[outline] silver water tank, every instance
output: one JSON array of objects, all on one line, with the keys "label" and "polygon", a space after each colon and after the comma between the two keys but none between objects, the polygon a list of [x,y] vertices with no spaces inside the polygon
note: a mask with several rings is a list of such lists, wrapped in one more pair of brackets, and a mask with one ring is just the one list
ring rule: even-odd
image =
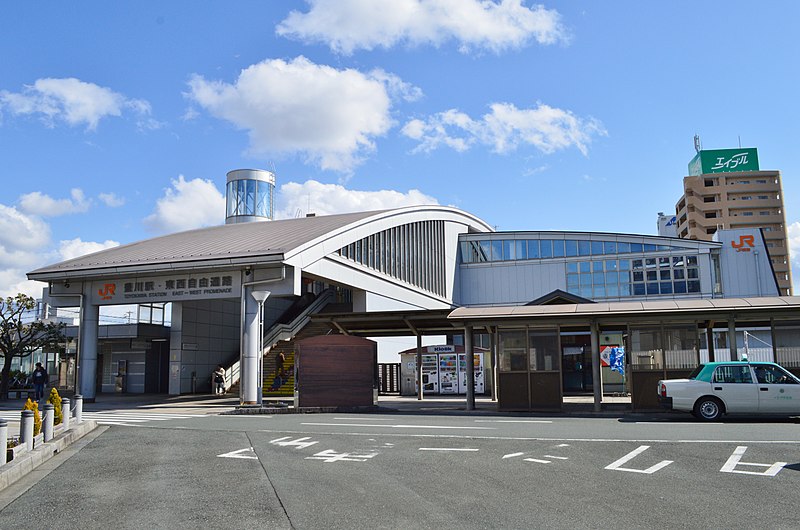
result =
[{"label": "silver water tank", "polygon": [[267,221],[273,219],[274,211],[274,201],[275,173],[266,170],[254,169],[238,169],[227,172],[226,199],[226,224],[231,224],[256,221]]}]

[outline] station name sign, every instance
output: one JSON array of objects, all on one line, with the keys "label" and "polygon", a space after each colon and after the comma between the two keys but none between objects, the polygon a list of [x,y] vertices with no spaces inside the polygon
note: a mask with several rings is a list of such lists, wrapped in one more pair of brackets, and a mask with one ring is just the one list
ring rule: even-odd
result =
[{"label": "station name sign", "polygon": [[241,289],[241,279],[239,273],[215,273],[145,277],[92,282],[92,304],[102,305],[152,303],[220,298],[239,298]]},{"label": "station name sign", "polygon": [[699,151],[689,164],[689,176],[696,176],[706,174],[728,172],[753,171],[759,171],[759,166],[757,148],[740,148],[738,149],[706,150]]}]

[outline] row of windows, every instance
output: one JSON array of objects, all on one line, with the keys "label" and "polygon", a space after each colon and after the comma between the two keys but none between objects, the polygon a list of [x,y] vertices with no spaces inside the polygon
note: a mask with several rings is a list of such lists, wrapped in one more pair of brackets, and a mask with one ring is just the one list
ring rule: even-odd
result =
[{"label": "row of windows", "polygon": [[446,296],[444,221],[422,221],[391,228],[354,242],[338,250],[338,255],[441,296]]},{"label": "row of windows", "polygon": [[614,260],[575,262],[567,263],[567,291],[585,298],[594,298],[701,293],[697,256],[673,256],[630,260]]},{"label": "row of windows", "polygon": [[530,240],[514,239],[512,240],[480,240],[462,241],[461,246],[462,262],[467,263],[477,263],[493,261],[506,261],[553,258],[562,257],[615,255],[621,254],[676,250],[686,250],[682,247],[675,247],[668,245],[659,245],[647,243],[635,243],[611,241],[565,240],[534,239]]}]

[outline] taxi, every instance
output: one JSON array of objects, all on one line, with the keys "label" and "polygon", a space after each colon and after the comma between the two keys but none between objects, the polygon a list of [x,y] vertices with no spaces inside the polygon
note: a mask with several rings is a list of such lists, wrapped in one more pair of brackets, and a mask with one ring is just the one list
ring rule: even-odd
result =
[{"label": "taxi", "polygon": [[658,381],[658,399],[662,407],[671,410],[690,412],[700,420],[713,421],[726,414],[760,415],[759,414],[792,416],[800,414],[800,380],[778,364],[765,362],[730,361],[728,362],[711,362],[699,365],[686,379],[667,379]]}]

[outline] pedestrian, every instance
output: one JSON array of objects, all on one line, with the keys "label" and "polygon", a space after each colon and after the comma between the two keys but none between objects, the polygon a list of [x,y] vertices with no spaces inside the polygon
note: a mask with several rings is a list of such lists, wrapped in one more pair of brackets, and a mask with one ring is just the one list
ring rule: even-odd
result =
[{"label": "pedestrian", "polygon": [[283,351],[281,351],[277,354],[276,359],[276,363],[275,374],[276,376],[281,373],[284,369],[284,365],[286,360],[285,355]]},{"label": "pedestrian", "polygon": [[48,382],[48,375],[46,369],[43,367],[41,362],[37,362],[35,370],[33,371],[32,378],[35,390],[35,399],[38,401],[44,397],[44,389]]},{"label": "pedestrian", "polygon": [[213,373],[213,378],[215,390],[215,394],[225,394],[225,382],[224,375],[225,377],[225,372],[224,368],[219,364],[216,369]]}]

